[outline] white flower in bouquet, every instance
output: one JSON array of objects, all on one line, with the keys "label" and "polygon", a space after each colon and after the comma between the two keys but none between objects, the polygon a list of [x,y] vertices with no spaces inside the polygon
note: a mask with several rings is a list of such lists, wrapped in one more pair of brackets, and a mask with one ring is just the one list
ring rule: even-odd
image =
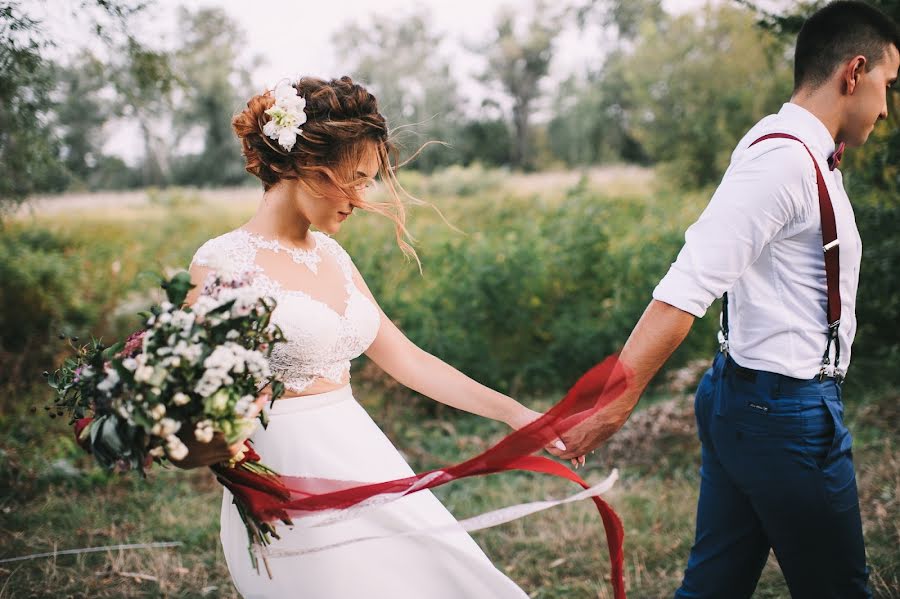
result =
[{"label": "white flower in bouquet", "polygon": [[178,310],[172,314],[172,319],[171,324],[175,327],[181,329],[182,334],[189,334],[192,327],[193,327],[195,320],[195,315],[193,312],[189,312],[182,310]]},{"label": "white flower in bouquet", "polygon": [[166,410],[165,406],[161,403],[156,403],[149,411],[151,417],[155,420],[159,420],[166,414]]},{"label": "white flower in bouquet", "polygon": [[199,442],[206,443],[210,442],[212,439],[214,434],[214,430],[212,421],[207,419],[197,423],[195,430],[195,437]]},{"label": "white flower in bouquet", "polygon": [[136,368],[134,375],[134,380],[137,382],[144,383],[149,382],[152,377],[154,373],[154,367],[147,365],[143,365]]},{"label": "white flower in bouquet", "polygon": [[117,413],[123,418],[130,424],[134,422],[133,418],[134,408],[134,404],[126,403],[120,403],[116,408]]},{"label": "white flower in bouquet", "polygon": [[97,390],[107,393],[111,391],[120,380],[118,372],[113,368],[105,368],[106,377],[97,386]]},{"label": "white flower in bouquet", "polygon": [[188,450],[186,446],[178,437],[173,434],[166,437],[166,450],[169,457],[177,461],[183,460],[188,455]]},{"label": "white flower in bouquet", "polygon": [[244,417],[256,399],[250,395],[245,395],[240,398],[235,404],[234,409],[235,413]]},{"label": "white flower in bouquet", "polygon": [[192,306],[192,310],[195,315],[195,319],[199,322],[203,321],[207,313],[218,307],[220,304],[216,299],[208,295],[201,295]]},{"label": "white flower in bouquet", "polygon": [[179,340],[178,342],[172,350],[173,355],[177,356],[186,360],[191,366],[199,360],[203,353],[203,346],[195,342],[189,344],[183,340]]},{"label": "white flower in bouquet", "polygon": [[173,403],[177,406],[182,406],[190,403],[190,396],[182,392],[176,392],[172,398]]},{"label": "white flower in bouquet", "polygon": [[168,439],[180,430],[181,426],[181,423],[171,418],[162,418],[161,420],[153,425],[150,432],[154,435],[159,437]]}]

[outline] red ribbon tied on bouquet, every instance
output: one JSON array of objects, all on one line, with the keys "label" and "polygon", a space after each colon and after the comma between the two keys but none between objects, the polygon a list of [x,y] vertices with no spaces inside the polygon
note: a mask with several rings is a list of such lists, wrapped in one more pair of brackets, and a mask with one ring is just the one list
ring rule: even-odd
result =
[{"label": "red ribbon tied on bouquet", "polygon": [[[616,356],[610,356],[583,375],[561,400],[540,418],[520,430],[512,432],[486,451],[458,464],[400,479],[374,483],[363,483],[291,476],[265,477],[240,468],[216,469],[220,482],[233,493],[257,519],[267,522],[291,522],[291,518],[329,510],[344,510],[376,497],[392,495],[399,496],[432,488],[463,478],[515,470],[545,473],[572,481],[588,490],[588,484],[565,465],[545,457],[532,456],[556,438],[604,409],[626,390],[631,377]],[[592,498],[604,525],[610,561],[611,581],[616,599],[625,599],[623,546],[624,532],[620,519],[611,507],[599,497]]]}]

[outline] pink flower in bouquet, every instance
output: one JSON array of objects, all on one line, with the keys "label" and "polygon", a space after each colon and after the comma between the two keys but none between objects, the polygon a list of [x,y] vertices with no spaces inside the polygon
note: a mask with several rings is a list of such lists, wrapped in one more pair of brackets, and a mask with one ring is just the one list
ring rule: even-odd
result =
[{"label": "pink flower in bouquet", "polygon": [[126,340],[123,348],[116,357],[131,357],[139,353],[142,347],[143,339],[147,332],[144,328],[131,334]]}]

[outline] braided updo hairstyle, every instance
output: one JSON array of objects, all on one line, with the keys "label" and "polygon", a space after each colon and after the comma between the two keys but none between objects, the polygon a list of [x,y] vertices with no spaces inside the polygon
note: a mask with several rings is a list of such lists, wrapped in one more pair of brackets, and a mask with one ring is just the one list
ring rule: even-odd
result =
[{"label": "braided updo hairstyle", "polygon": [[[293,148],[287,151],[262,131],[269,116],[264,112],[275,104],[274,94],[269,91],[252,97],[247,103],[247,107],[233,118],[231,126],[240,140],[247,171],[260,179],[266,192],[282,179],[297,179],[313,196],[324,197],[339,194],[348,199],[353,206],[385,216],[394,222],[398,244],[404,252],[415,257],[415,252],[406,240],[410,238],[405,226],[406,216],[400,193],[415,203],[421,203],[404,191],[397,180],[391,158],[396,156],[396,149],[390,140],[386,121],[379,111],[376,98],[362,86],[353,82],[349,76],[328,81],[311,77],[304,77],[291,84],[306,101],[305,111],[307,118]],[[368,202],[356,191],[361,182],[356,175],[356,167],[367,154],[374,151],[378,161],[378,173],[388,192],[390,202]]]}]

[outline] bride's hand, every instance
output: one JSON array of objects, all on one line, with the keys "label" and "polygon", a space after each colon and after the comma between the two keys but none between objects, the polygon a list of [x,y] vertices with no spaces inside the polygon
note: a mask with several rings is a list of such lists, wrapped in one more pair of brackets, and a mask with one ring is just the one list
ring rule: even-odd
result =
[{"label": "bride's hand", "polygon": [[[189,450],[185,459],[180,461],[170,460],[177,468],[190,469],[212,465],[228,461],[243,450],[245,439],[241,439],[229,446],[221,432],[216,432],[211,440],[205,443],[196,440],[191,430],[178,435]],[[259,395],[247,414],[248,419],[255,418],[266,402],[270,400],[270,395],[267,391]]]},{"label": "bride's hand", "polygon": [[[507,423],[511,427],[516,430],[523,428],[544,415],[542,413],[529,409],[523,406],[522,409],[517,411]],[[561,456],[566,451],[566,447],[561,439],[557,437],[544,447],[547,452],[557,457]],[[577,469],[585,464],[585,456],[581,455],[570,460],[574,468]]]}]

